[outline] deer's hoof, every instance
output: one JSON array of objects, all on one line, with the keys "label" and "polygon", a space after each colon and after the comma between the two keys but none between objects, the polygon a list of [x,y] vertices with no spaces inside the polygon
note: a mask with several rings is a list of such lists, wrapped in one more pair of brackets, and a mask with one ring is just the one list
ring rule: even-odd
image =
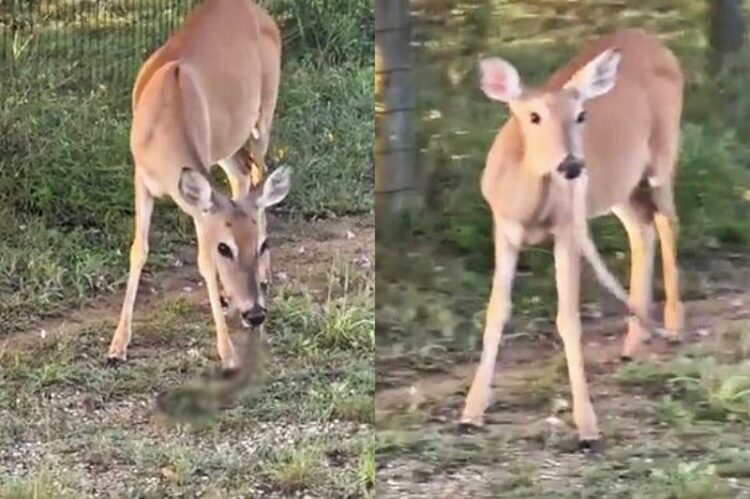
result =
[{"label": "deer's hoof", "polygon": [[483,415],[473,416],[463,415],[457,425],[457,431],[463,434],[474,433],[483,429],[484,427],[484,420]]},{"label": "deer's hoof", "polygon": [[220,372],[221,379],[222,378],[226,380],[227,379],[231,379],[237,376],[239,369],[237,368],[222,368]]},{"label": "deer's hoof", "polygon": [[110,356],[106,358],[105,363],[105,367],[110,368],[115,368],[125,363],[125,359],[117,356]]},{"label": "deer's hoof", "polygon": [[604,445],[601,439],[579,439],[578,446],[579,450],[585,453],[598,453],[603,451]]}]

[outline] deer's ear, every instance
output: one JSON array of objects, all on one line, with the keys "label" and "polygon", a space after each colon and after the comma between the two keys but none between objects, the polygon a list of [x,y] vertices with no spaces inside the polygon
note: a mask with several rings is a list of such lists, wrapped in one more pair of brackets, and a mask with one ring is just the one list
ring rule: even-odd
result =
[{"label": "deer's ear", "polygon": [[486,58],[480,60],[481,86],[484,93],[491,99],[507,103],[512,100],[517,99],[521,94],[523,89],[520,77],[517,71],[513,65],[501,58]]},{"label": "deer's ear", "polygon": [[217,205],[216,195],[210,183],[206,177],[200,173],[187,167],[182,170],[179,180],[178,189],[181,197],[185,203],[203,213],[207,213],[216,209]]},{"label": "deer's ear", "polygon": [[615,49],[607,49],[590,61],[583,67],[577,71],[565,85],[566,89],[576,89],[584,99],[590,99],[607,93],[615,86],[617,73],[621,57],[619,51]]},{"label": "deer's ear", "polygon": [[279,203],[288,195],[291,183],[291,167],[283,166],[273,171],[264,181],[261,194],[256,203],[260,209],[264,209]]}]

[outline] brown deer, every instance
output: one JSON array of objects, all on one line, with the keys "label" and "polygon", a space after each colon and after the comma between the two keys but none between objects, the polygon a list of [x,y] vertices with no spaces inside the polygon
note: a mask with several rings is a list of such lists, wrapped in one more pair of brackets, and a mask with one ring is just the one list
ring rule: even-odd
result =
[{"label": "brown deer", "polygon": [[[280,73],[281,41],[279,30],[271,17],[251,0],[205,0],[190,13],[182,27],[148,58],[137,75],[132,97],[133,115],[130,144],[134,160],[135,232],[130,254],[130,270],[120,319],[109,349],[108,360],[111,364],[126,360],[126,350],[131,338],[132,316],[141,272],[147,258],[149,228],[155,197],[168,196],[194,220],[198,243],[198,268],[205,281],[217,334],[217,345],[222,367],[228,370],[237,369],[238,363],[223,312],[219,281],[246,327],[258,326],[264,321],[266,310],[264,292],[270,277],[270,260],[266,238],[266,209],[284,199],[290,188],[290,169],[282,166],[263,180],[264,163],[277,97]],[[232,194],[230,199],[214,189],[208,179],[210,167],[218,163],[229,178]]]},{"label": "brown deer", "polygon": [[606,271],[587,232],[586,219],[613,212],[625,227],[631,248],[630,307],[632,312],[622,353],[624,359],[634,355],[645,335],[651,298],[656,231],[661,244],[665,294],[664,320],[667,338],[677,339],[684,319],[679,293],[675,230],[677,221],[673,194],[683,93],[683,76],[676,57],[658,39],[640,30],[628,29],[597,39],[583,52],[552,75],[542,88],[526,88],[512,64],[495,57],[480,61],[481,87],[488,98],[508,104],[511,116],[501,128],[489,152],[481,181],[482,194],[492,211],[494,228],[495,266],[492,289],[487,312],[481,359],[469,392],[461,420],[465,424],[481,426],[490,395],[490,387],[503,328],[511,311],[511,289],[519,251],[524,244],[534,244],[549,236],[553,236],[558,307],[556,325],[564,343],[573,400],[573,415],[582,445],[599,439],[597,422],[584,373],[579,307],[581,254],[591,261],[606,286],[621,296],[616,280]]}]

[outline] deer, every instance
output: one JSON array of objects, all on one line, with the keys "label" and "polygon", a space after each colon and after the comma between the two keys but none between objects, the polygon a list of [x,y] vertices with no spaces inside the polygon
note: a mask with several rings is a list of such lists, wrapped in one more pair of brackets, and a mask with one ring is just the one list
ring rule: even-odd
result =
[{"label": "deer", "polygon": [[[482,427],[491,392],[491,383],[504,326],[511,314],[511,291],[520,249],[552,238],[557,298],[556,327],[564,347],[573,402],[572,414],[580,445],[587,448],[601,439],[585,375],[580,312],[581,255],[590,261],[602,283],[620,299],[626,299],[630,314],[621,356],[624,361],[631,359],[648,336],[656,233],[660,241],[665,296],[663,336],[678,342],[685,317],[680,297],[676,245],[677,216],[673,190],[678,152],[684,81],[678,59],[658,38],[640,29],[625,29],[597,38],[539,87],[525,87],[514,65],[499,57],[486,57],[478,62],[483,94],[508,106],[510,112],[489,150],[480,183],[482,196],[490,208],[493,222],[494,272],[483,332],[481,356],[460,417],[461,426]],[[631,259],[629,297],[602,263],[587,228],[587,220],[613,213],[621,222],[628,236]]]},{"label": "deer", "polygon": [[[149,252],[149,230],[155,199],[167,196],[193,220],[197,238],[197,267],[206,287],[216,332],[217,350],[224,373],[237,372],[239,361],[228,331],[220,284],[245,328],[259,327],[266,318],[265,294],[270,278],[270,256],[268,247],[266,211],[286,198],[291,186],[291,167],[281,166],[265,177],[265,161],[278,93],[281,64],[281,37],[278,27],[270,15],[252,0],[205,0],[190,12],[180,28],[149,56],[138,71],[132,93],[132,117],[130,147],[134,162],[134,233],[129,258],[129,274],[119,321],[109,347],[107,363],[115,366],[127,359],[127,348],[132,336],[132,319],[140,277]],[[210,180],[210,169],[218,164],[229,180],[232,196],[227,196],[215,188]]]}]

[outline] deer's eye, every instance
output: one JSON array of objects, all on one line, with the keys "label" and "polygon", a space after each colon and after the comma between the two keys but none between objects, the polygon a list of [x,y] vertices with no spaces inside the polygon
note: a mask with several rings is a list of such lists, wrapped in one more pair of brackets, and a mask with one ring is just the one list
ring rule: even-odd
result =
[{"label": "deer's eye", "polygon": [[532,124],[539,124],[541,121],[541,117],[538,113],[534,112],[533,111],[530,115],[530,120]]},{"label": "deer's eye", "polygon": [[585,122],[586,118],[586,113],[587,112],[583,111],[579,113],[576,119],[576,123],[580,123],[578,124]]},{"label": "deer's eye", "polygon": [[233,258],[233,254],[231,248],[230,250],[229,246],[224,243],[219,243],[217,249],[220,255],[226,258],[231,259]]},{"label": "deer's eye", "polygon": [[264,240],[260,247],[259,252],[262,253],[263,253],[268,250],[268,239]]}]

